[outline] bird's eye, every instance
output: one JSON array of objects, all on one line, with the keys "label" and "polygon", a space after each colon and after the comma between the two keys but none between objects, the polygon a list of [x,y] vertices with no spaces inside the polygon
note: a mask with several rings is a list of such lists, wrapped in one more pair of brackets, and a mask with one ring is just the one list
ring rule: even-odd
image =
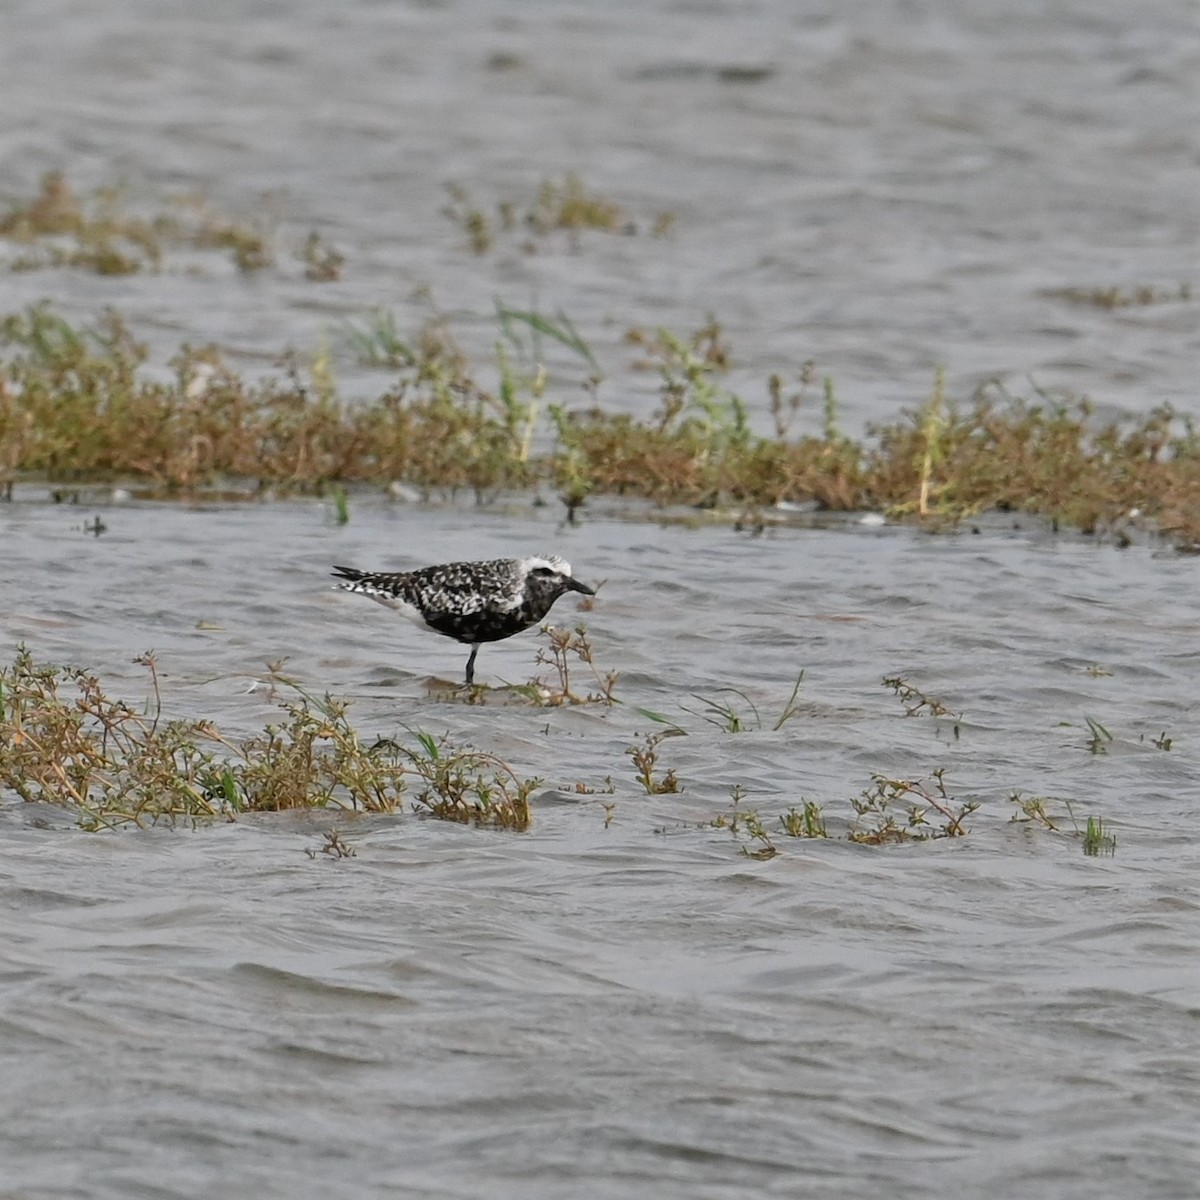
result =
[{"label": "bird's eye", "polygon": [[550,568],[542,566],[534,567],[531,573],[543,577],[552,577],[558,573]]}]

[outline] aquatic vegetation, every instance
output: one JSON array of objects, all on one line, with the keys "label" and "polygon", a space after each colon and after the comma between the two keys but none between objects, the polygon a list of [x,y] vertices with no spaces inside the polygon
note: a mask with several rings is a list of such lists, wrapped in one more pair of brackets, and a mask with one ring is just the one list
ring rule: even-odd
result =
[{"label": "aquatic vegetation", "polygon": [[[570,173],[562,178],[543,179],[533,198],[527,201],[503,200],[489,206],[478,203],[467,188],[457,183],[445,184],[448,200],[441,212],[466,234],[470,248],[477,255],[484,255],[495,246],[498,237],[520,235],[544,240],[557,233],[567,233],[572,248],[579,248],[581,233],[589,231],[632,236],[638,234],[638,224],[617,201],[588,187],[577,174]],[[657,237],[667,236],[673,230],[675,215],[661,211],[651,219],[651,233]],[[526,250],[536,250],[537,242],[527,242]]]},{"label": "aquatic vegetation", "polygon": [[[915,840],[965,836],[968,831],[963,825],[964,819],[979,808],[978,801],[957,802],[948,792],[945,783],[945,768],[932,771],[933,787],[921,780],[892,779],[882,775],[874,775],[872,786],[850,801],[857,818],[848,835],[850,841],[876,845]],[[931,824],[927,818],[931,808],[941,819],[940,825]],[[897,817],[896,809],[903,807],[903,816]]]},{"label": "aquatic vegetation", "polygon": [[794,806],[780,816],[780,821],[785,833],[790,837],[807,838],[828,838],[828,834],[821,805],[812,801],[802,801],[802,807],[798,809]]},{"label": "aquatic vegetation", "polygon": [[1012,823],[1034,823],[1052,831],[1058,831],[1058,818],[1052,815],[1048,807],[1056,802],[1052,798],[1038,795],[1028,796],[1018,790],[1009,796],[1009,802],[1017,805],[1019,811],[1013,813],[1010,819]]},{"label": "aquatic vegetation", "polygon": [[1087,856],[1097,856],[1103,853],[1110,855],[1115,855],[1117,841],[1116,836],[1107,831],[1101,818],[1088,815],[1086,825],[1081,834],[1083,853]]},{"label": "aquatic vegetation", "polygon": [[326,243],[319,234],[314,231],[306,239],[300,256],[306,267],[305,278],[315,282],[332,282],[340,279],[345,261],[344,256],[334,248]]},{"label": "aquatic vegetation", "polygon": [[636,744],[629,747],[625,752],[632,760],[638,781],[648,795],[679,793],[683,789],[674,769],[669,769],[660,777],[656,776],[658,765],[658,746],[666,738],[677,735],[683,731],[668,730],[644,736],[640,745]]},{"label": "aquatic vegetation", "polygon": [[[1084,854],[1088,856],[1096,856],[1102,853],[1115,854],[1117,839],[1106,827],[1101,817],[1089,815],[1081,828],[1071,800],[1040,796],[1027,796],[1020,792],[1014,792],[1008,799],[1019,808],[1010,818],[1013,823],[1034,823],[1051,832],[1075,837],[1080,840]],[[1062,826],[1065,819],[1069,819],[1074,827],[1068,832],[1063,830]],[[1060,805],[1065,811],[1065,818],[1052,810]]]},{"label": "aquatic vegetation", "polygon": [[335,483],[330,489],[329,493],[332,505],[332,512],[334,523],[339,526],[347,525],[350,518],[349,501],[347,491],[341,484]]},{"label": "aquatic vegetation", "polygon": [[[692,694],[704,707],[699,715],[707,722],[729,733],[736,733],[766,728],[758,708],[745,692],[735,687],[725,687],[712,696]],[[771,732],[776,732],[803,709],[797,698],[804,678],[804,671],[800,670],[788,699],[784,703],[779,715],[769,727]],[[724,696],[736,696],[744,702],[749,711],[748,717],[740,711]],[[691,711],[681,705],[686,713]]]},{"label": "aquatic vegetation", "polygon": [[[83,670],[38,663],[22,645],[11,666],[0,668],[0,793],[67,808],[85,830],[235,820],[243,814],[314,808],[339,812],[410,813],[501,830],[526,830],[532,822],[531,800],[543,780],[522,776],[495,754],[410,726],[404,738],[363,738],[347,718],[348,701],[311,693],[283,673],[283,662],[267,665],[268,698],[280,717],[249,736],[229,737],[207,719],[166,719],[155,656],[150,652],[134,660],[147,671],[148,694],[140,705],[111,697],[95,675]],[[823,840],[834,836],[863,845],[882,846],[967,836],[966,820],[981,805],[952,796],[942,767],[922,780],[873,774],[871,785],[849,800],[848,819],[831,835],[824,805],[804,798],[769,817],[745,803],[747,788],[740,782],[729,787],[731,806],[696,824],[686,818],[682,827],[728,829],[745,855],[764,860],[781,853],[770,830],[793,839]],[[1014,791],[1012,820],[1078,839],[1087,855],[1115,852],[1116,838],[1097,815],[1078,821],[1071,801]],[[674,768],[662,769],[661,743],[688,732],[672,723],[626,748],[639,790],[649,796],[680,794],[684,789]],[[335,826],[308,856],[354,857]],[[601,786],[573,785],[578,796],[612,794],[623,789],[610,775]],[[564,661],[579,634],[568,630],[555,642]],[[560,678],[561,703],[580,703],[566,674]],[[617,799],[602,802],[605,828],[613,822]],[[612,703],[599,693],[587,699]]]},{"label": "aquatic vegetation", "polygon": [[418,360],[418,355],[398,333],[395,315],[391,310],[377,309],[370,313],[362,326],[352,322],[347,322],[345,328],[346,337],[354,349],[360,365],[390,370],[414,366]]},{"label": "aquatic vegetation", "polygon": [[317,849],[305,848],[305,852],[310,859],[316,859],[320,853],[336,859],[340,859],[356,857],[356,851],[344,841],[340,833],[335,827],[326,832],[323,844]]},{"label": "aquatic vegetation", "polygon": [[1113,741],[1113,735],[1105,726],[1091,717],[1085,716],[1085,720],[1089,730],[1090,736],[1087,745],[1090,752],[1095,755],[1107,753],[1108,747]]},{"label": "aquatic vegetation", "polygon": [[952,731],[956,741],[960,736],[960,727],[965,715],[961,712],[955,713],[939,699],[929,695],[899,676],[883,678],[882,686],[890,689],[905,706],[905,717],[913,717],[925,712],[934,718],[949,717],[953,719]]},{"label": "aquatic vegetation", "polygon": [[164,720],[156,663],[151,653],[136,660],[148,670],[152,692],[143,712],[106,694],[99,680],[87,671],[37,663],[23,646],[11,666],[0,669],[0,786],[29,802],[54,803],[74,810],[82,827],[93,830],[181,821],[233,820],[243,813],[308,807],[398,813],[411,789],[413,809],[444,819],[508,829],[525,829],[530,823],[529,797],[540,781],[519,778],[500,758],[417,731],[415,747],[381,739],[366,744],[347,719],[347,701],[314,696],[283,676],[272,674],[273,685],[298,697],[280,701],[281,719],[248,738],[229,740],[208,720]]},{"label": "aquatic vegetation", "polygon": [[[264,215],[251,222],[240,222],[214,213],[206,203],[191,197],[174,200],[161,211],[145,218],[128,212],[121,189],[104,188],[88,199],[80,200],[62,173],[55,170],[44,175],[39,193],[27,203],[12,208],[0,218],[0,238],[22,249],[7,265],[14,272],[66,267],[91,271],[103,275],[120,275],[161,270],[168,251],[185,249],[228,251],[240,271],[251,272],[270,266],[274,260],[270,233],[271,217]],[[304,251],[310,278],[336,278],[342,259],[311,238]]]},{"label": "aquatic vegetation", "polygon": [[719,814],[709,823],[713,828],[726,829],[741,843],[743,838],[750,838],[750,844],[741,844],[740,849],[744,856],[763,861],[769,860],[778,854],[778,850],[761,820],[756,810],[742,808],[741,803],[746,793],[740,785],[734,785],[731,789],[731,809],[727,812]]},{"label": "aquatic vegetation", "polygon": [[1115,286],[1099,287],[1068,287],[1043,290],[1040,294],[1047,298],[1065,301],[1074,304],[1091,306],[1110,310],[1119,308],[1177,302],[1189,302],[1192,298],[1191,284],[1183,283],[1174,288],[1164,288],[1152,285],[1139,285],[1129,288]]},{"label": "aquatic vegetation", "polygon": [[[827,379],[821,433],[793,436],[788,431],[804,395],[787,398],[777,375],[766,383],[774,434],[757,433],[749,403],[722,383],[730,352],[715,321],[690,335],[632,333],[643,367],[659,374],[658,408],[645,416],[606,411],[594,403],[602,373],[593,350],[566,315],[514,309],[498,301],[493,383],[483,383],[438,316],[409,340],[398,335],[393,316],[381,310],[347,333],[360,361],[398,373],[388,391],[374,400],[352,401],[339,396],[329,350],[319,347],[307,363],[288,355],[283,377],[250,384],[231,369],[217,349],[184,347],[173,361],[174,381],[144,373],[147,353],[115,313],[88,329],[77,329],[42,305],[0,320],[0,488],[18,476],[63,481],[129,479],[167,496],[229,486],[277,492],[342,485],[408,486],[422,495],[470,493],[481,504],[504,490],[553,487],[573,521],[589,497],[605,495],[714,511],[721,520],[760,530],[777,505],[805,503],[831,511],[881,511],[938,528],[986,511],[1035,513],[1126,546],[1139,527],[1167,536],[1183,551],[1200,548],[1200,438],[1190,420],[1165,406],[1138,420],[1097,426],[1087,403],[1037,394],[1034,401],[1012,397],[997,383],[984,386],[965,407],[948,399],[940,374],[925,405],[857,441],[839,432],[834,387]],[[550,342],[569,350],[584,370],[557,378],[542,359]],[[581,388],[590,405],[573,408],[561,392]]]}]

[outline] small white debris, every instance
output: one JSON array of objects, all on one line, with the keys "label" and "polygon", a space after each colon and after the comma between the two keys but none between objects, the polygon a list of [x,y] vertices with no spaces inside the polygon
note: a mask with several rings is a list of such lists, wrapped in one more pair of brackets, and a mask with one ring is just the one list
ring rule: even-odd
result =
[{"label": "small white debris", "polygon": [[873,512],[864,514],[859,521],[861,525],[874,527],[886,524],[886,517],[882,514]]}]

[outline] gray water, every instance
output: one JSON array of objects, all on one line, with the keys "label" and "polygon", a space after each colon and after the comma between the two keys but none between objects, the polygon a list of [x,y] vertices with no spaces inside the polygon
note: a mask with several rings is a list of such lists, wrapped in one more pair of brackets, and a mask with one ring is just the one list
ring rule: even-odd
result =
[{"label": "gray water", "polygon": [[[44,660],[84,665],[136,703],[147,688],[134,654],[157,652],[168,709],[247,735],[275,717],[264,664],[281,659],[305,686],[347,697],[363,734],[448,733],[544,778],[528,834],[501,834],[407,816],[336,818],[355,858],[318,858],[329,814],[264,816],[215,827],[91,836],[54,809],[8,801],[0,818],[0,1197],[294,1197],[1193,1196],[1200,1162],[1200,1015],[1195,562],[1139,535],[1129,548],[999,518],[939,536],[897,526],[778,524],[762,535],[638,519],[596,503],[576,529],[521,497],[483,509],[356,498],[344,528],[317,501],[195,507],[116,502],[100,491],[59,507],[30,484],[4,509],[0,630]],[[725,323],[744,394],[811,357],[836,378],[851,430],[921,400],[940,362],[956,395],[993,376],[1089,395],[1104,412],[1194,407],[1195,302],[1102,310],[1044,296],[1058,287],[1172,287],[1196,278],[1199,27],[1195,5],[1019,4],[705,5],[369,4],[8,4],[0,44],[0,194],[27,198],[43,170],[60,166],[81,190],[122,179],[136,197],[198,188],[231,210],[276,193],[284,249],[315,228],[348,256],[344,281],[315,286],[292,257],[250,280],[216,262],[117,280],[53,270],[5,276],[6,312],[45,296],[78,320],[113,304],[151,346],[156,370],[182,342],[217,341],[243,370],[267,370],[282,347],[331,343],[342,386],[368,396],[387,386],[336,342],[341,323],[385,306],[409,329],[428,315],[423,283],[472,354],[490,353],[493,297],[567,311],[612,370],[600,400],[638,409],[651,385],[624,367],[628,325]],[[600,667],[619,672],[618,706],[551,710],[438,701],[428,682],[461,675],[461,648],[325,586],[331,562],[401,566],[540,549],[562,552],[601,594],[586,614],[562,600],[555,617],[586,620]],[[530,256],[512,239],[478,260],[439,211],[448,179],[489,200],[530,198],[541,178],[570,170],[627,205],[640,223],[674,210],[673,236],[552,241]],[[851,803],[877,773],[924,780],[941,767],[958,801],[978,801],[967,838],[880,849],[848,843]],[[1116,854],[1086,858],[1067,818],[1060,833],[1011,822],[1016,790],[1104,819]],[[637,708],[663,713],[690,731],[659,748],[685,790],[646,797],[625,752],[654,727]],[[780,853],[759,862],[713,821],[738,786],[770,827]],[[491,685],[531,678],[539,639],[529,634],[481,650],[477,676]],[[757,706],[765,727],[732,734],[704,721],[704,700],[731,685]],[[785,838],[777,816],[805,798],[826,806],[828,841]],[[881,679],[900,674],[962,717],[908,716]],[[800,713],[770,730],[801,669]],[[1089,716],[1113,734],[1104,754],[1090,751]]]}]

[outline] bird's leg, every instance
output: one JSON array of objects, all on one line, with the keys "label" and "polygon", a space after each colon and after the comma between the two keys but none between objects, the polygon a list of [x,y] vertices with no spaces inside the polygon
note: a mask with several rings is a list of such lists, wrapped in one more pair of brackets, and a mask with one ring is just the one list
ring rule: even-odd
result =
[{"label": "bird's leg", "polygon": [[471,686],[474,682],[474,666],[477,652],[479,648],[479,642],[472,645],[471,652],[466,665],[466,677],[465,679],[466,685]]}]

